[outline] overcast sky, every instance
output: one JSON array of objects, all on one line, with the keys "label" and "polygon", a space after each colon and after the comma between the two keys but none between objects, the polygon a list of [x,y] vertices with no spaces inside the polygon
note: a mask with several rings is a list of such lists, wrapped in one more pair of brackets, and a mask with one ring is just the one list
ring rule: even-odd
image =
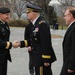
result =
[{"label": "overcast sky", "polygon": [[51,0],[49,4],[50,5],[55,3],[56,5],[56,3],[61,4],[56,0]]},{"label": "overcast sky", "polygon": [[54,1],[58,1],[56,0],[51,0]]},{"label": "overcast sky", "polygon": [[57,2],[57,0],[50,0],[53,2]]},{"label": "overcast sky", "polygon": [[51,3],[58,3],[58,1],[56,0],[51,0]]}]

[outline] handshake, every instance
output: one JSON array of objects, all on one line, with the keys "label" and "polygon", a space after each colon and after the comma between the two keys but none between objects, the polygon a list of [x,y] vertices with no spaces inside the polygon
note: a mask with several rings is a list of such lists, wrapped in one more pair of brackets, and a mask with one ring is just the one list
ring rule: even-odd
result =
[{"label": "handshake", "polygon": [[16,40],[12,42],[12,47],[16,48],[20,46],[21,45],[20,41]]},{"label": "handshake", "polygon": [[[12,41],[12,47],[16,48],[21,46],[21,42],[17,40],[16,39],[13,43]],[[27,47],[28,51],[32,51],[32,50],[31,46],[29,46]]]}]

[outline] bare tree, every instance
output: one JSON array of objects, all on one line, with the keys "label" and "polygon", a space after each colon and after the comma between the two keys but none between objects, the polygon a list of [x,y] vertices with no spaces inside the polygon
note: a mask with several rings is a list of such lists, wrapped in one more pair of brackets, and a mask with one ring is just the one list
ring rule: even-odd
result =
[{"label": "bare tree", "polygon": [[63,9],[62,12],[64,10],[69,6],[73,6],[74,8],[75,4],[75,0],[58,0],[56,1],[60,2]]},{"label": "bare tree", "polygon": [[75,0],[58,0],[58,2],[60,2],[63,6],[67,7],[68,6],[74,6]]},{"label": "bare tree", "polygon": [[13,19],[13,13],[16,13],[18,16],[20,18],[22,14],[23,14],[26,7],[25,8],[26,2],[26,0],[2,0],[4,1],[0,0],[0,6],[2,6],[9,7],[11,11],[11,16]]},{"label": "bare tree", "polygon": [[15,2],[15,8],[14,6],[15,11],[17,14],[19,18],[20,18],[23,13],[25,13],[26,3],[27,2],[23,0],[19,0]]},{"label": "bare tree", "polygon": [[25,6],[27,2],[35,3],[41,6],[43,9],[45,13],[45,15],[48,19],[49,10],[49,6],[48,5],[50,1],[51,0],[2,0],[4,1],[0,0],[1,5],[0,3],[1,6],[6,6],[10,8],[11,10],[11,14],[15,13],[14,12],[18,15],[19,19],[24,12],[26,7],[27,6]]},{"label": "bare tree", "polygon": [[6,6],[7,5],[6,1],[8,0],[0,0],[0,6]]}]

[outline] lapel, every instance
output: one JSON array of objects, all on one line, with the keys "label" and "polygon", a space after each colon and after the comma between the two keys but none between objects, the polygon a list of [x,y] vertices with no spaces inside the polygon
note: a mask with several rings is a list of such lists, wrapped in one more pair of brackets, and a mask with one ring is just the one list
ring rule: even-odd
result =
[{"label": "lapel", "polygon": [[10,31],[10,29],[7,23],[5,23],[6,27],[7,30]]}]

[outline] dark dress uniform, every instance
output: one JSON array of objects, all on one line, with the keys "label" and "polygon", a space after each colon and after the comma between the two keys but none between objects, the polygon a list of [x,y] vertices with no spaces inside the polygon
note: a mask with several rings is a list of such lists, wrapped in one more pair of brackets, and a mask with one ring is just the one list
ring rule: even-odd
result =
[{"label": "dark dress uniform", "polygon": [[[11,61],[10,51],[8,50],[12,47],[12,43],[10,41],[9,43],[10,31],[8,24],[4,22],[1,20],[0,21],[0,75],[7,75],[7,60]],[[0,14],[10,13],[10,10],[9,9],[5,7],[1,7],[0,10]]]},{"label": "dark dress uniform", "polygon": [[7,23],[4,24],[1,20],[0,22],[0,75],[6,75],[7,73],[6,74],[7,70],[7,60],[11,61],[10,51],[9,50],[12,46],[12,45],[11,43],[8,49],[7,47],[8,43],[6,42],[9,41],[10,31],[9,27],[8,27]]},{"label": "dark dress uniform", "polygon": [[21,49],[23,47],[31,46],[32,47],[32,51],[30,52],[31,54],[32,61],[31,61],[33,66],[35,67],[35,71],[36,73],[34,74],[38,75],[42,75],[40,71],[38,70],[42,70],[41,67],[42,69],[41,65],[42,67],[43,65],[43,75],[52,75],[51,68],[51,64],[49,67],[45,67],[44,65],[45,61],[46,63],[50,63],[50,64],[56,60],[56,57],[52,47],[51,41],[51,37],[49,25],[45,22],[44,18],[40,16],[37,20],[34,25],[32,23],[28,23],[30,24],[26,27],[25,33],[25,37],[26,37],[24,41],[21,41],[21,47],[20,45]]},{"label": "dark dress uniform", "polygon": [[[75,75],[75,26],[75,22],[73,22],[69,28],[67,30],[64,37],[63,44],[63,65],[60,75]],[[70,73],[69,74],[67,70],[69,69],[74,71],[74,72]]]},{"label": "dark dress uniform", "polygon": [[[33,30],[33,27],[34,27],[33,24],[30,22],[29,25],[25,28],[24,39],[27,40],[29,39],[30,40],[30,36]],[[29,54],[29,71],[31,75],[34,75],[34,68],[32,64],[32,52],[28,51]],[[28,46],[31,46],[31,41],[30,44]],[[29,26],[31,26],[29,27]],[[29,30],[29,29],[31,29]],[[31,27],[31,28],[30,28]]]}]

